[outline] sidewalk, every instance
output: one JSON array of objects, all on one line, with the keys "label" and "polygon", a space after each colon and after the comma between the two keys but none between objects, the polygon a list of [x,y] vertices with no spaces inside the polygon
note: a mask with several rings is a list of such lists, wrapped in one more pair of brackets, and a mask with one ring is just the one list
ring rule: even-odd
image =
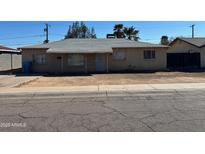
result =
[{"label": "sidewalk", "polygon": [[29,88],[31,87],[23,88],[0,88],[0,94],[11,93],[34,93],[32,92],[38,93],[42,93],[57,92],[55,93],[62,92],[83,92],[87,93],[92,92],[106,92],[104,91],[110,92],[114,91],[118,92],[135,91],[137,92],[138,91],[144,92],[149,91],[154,91],[173,90],[171,91],[178,90],[189,90],[200,89],[205,90],[205,83],[179,83],[177,84],[146,84],[126,85],[108,85],[80,86],[59,87],[41,87]]},{"label": "sidewalk", "polygon": [[0,75],[0,88],[10,88],[21,85],[22,84],[32,81],[38,78],[37,76],[23,76],[7,75]]}]

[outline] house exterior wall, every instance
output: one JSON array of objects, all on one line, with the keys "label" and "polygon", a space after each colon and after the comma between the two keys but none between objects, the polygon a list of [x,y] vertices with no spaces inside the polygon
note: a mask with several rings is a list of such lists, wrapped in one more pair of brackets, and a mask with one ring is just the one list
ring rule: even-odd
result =
[{"label": "house exterior wall", "polygon": [[[54,54],[56,53],[48,54],[47,55],[46,50],[36,49],[32,49],[34,50],[23,50],[22,53],[22,63],[27,62],[31,62],[32,64],[32,72],[37,73],[63,73],[65,72],[70,73],[81,72],[85,72],[85,65],[82,66],[69,66],[68,63],[68,54]],[[33,62],[33,56],[39,54],[44,54],[46,55],[46,59],[45,64],[37,64]],[[83,63],[85,64],[85,62]],[[85,61],[85,58],[84,59]]]},{"label": "house exterior wall", "polygon": [[[34,73],[72,73],[79,72],[83,73],[90,72],[96,72],[96,54],[83,54],[84,56],[84,65],[80,66],[69,66],[68,63],[68,55],[70,54],[48,54],[47,55],[46,50],[39,49],[25,50],[25,48],[22,52],[22,63],[27,62],[32,62],[32,68],[31,68]],[[141,70],[139,71],[146,70],[165,70],[166,68],[166,48],[125,48],[123,49],[113,49],[115,53],[116,52],[121,51],[125,51],[126,55],[126,59],[124,60],[114,60],[112,54],[105,53],[106,61],[106,70],[110,72],[115,71],[120,71]],[[33,63],[33,56],[38,54],[46,54],[46,60],[45,64],[39,64]],[[144,50],[149,50],[147,49],[155,50],[155,59],[144,59]],[[62,57],[60,61],[59,57]]]},{"label": "house exterior wall", "polygon": [[196,52],[200,53],[200,63],[202,68],[205,68],[205,47],[201,48],[195,46],[181,40],[176,40],[176,42],[174,42],[172,46],[167,50],[167,53],[186,53],[190,52],[191,53]]},{"label": "house exterior wall", "polygon": [[87,72],[95,72],[96,68],[95,62],[96,64],[95,54],[86,54],[87,60],[86,58],[87,66]]},{"label": "house exterior wall", "polygon": [[46,50],[38,49],[34,49],[32,50],[24,50],[20,53],[22,53],[22,64],[26,63],[27,62],[31,62],[32,64],[32,68],[31,66],[32,72],[36,73],[53,72],[55,72],[57,69],[56,63],[53,59],[53,56],[51,55],[46,55],[46,63],[44,64],[35,64],[33,61],[33,56],[35,55],[42,54],[46,54]]},{"label": "house exterior wall", "polygon": [[[125,48],[123,49],[113,49],[114,52],[121,51],[125,51],[126,53],[126,59],[124,60],[115,60],[113,57],[113,55],[109,55],[109,70],[112,71],[119,71],[124,70],[122,71],[131,70],[165,70],[166,68],[166,48]],[[155,59],[144,59],[144,50],[155,50]]]},{"label": "house exterior wall", "polygon": [[200,53],[201,67],[204,68],[205,68],[205,47],[201,47],[203,48],[200,48]]},{"label": "house exterior wall", "polygon": [[196,52],[200,52],[200,48],[199,48],[195,46],[185,42],[181,40],[176,40],[176,42],[174,42],[172,46],[167,50],[167,53],[181,53]]}]

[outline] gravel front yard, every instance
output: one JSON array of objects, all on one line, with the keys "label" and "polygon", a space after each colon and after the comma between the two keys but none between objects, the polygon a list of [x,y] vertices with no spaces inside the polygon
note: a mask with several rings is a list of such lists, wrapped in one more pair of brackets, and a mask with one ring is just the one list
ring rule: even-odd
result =
[{"label": "gravel front yard", "polygon": [[76,86],[97,85],[113,85],[134,84],[151,84],[178,83],[205,83],[205,72],[201,73],[192,73],[172,72],[159,72],[155,73],[147,73],[117,74],[94,74],[86,76],[45,76],[38,78],[38,79],[28,83],[20,86],[21,87],[51,87],[70,86]]}]

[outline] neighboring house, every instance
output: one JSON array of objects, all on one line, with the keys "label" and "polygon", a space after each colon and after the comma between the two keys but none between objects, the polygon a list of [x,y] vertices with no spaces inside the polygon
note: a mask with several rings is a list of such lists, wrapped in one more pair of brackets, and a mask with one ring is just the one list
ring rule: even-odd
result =
[{"label": "neighboring house", "polygon": [[104,72],[117,72],[128,71],[135,70],[133,71],[156,70],[166,70],[166,51],[168,46],[161,45],[134,41],[123,39],[67,39],[63,40],[45,44],[23,47],[21,47],[22,59],[23,65],[26,66],[31,65],[31,71],[35,73],[37,72],[50,73],[75,73]]},{"label": "neighboring house", "polygon": [[12,52],[12,54],[21,53],[15,49],[7,47],[0,45],[0,51],[1,55],[3,52],[4,54],[7,53],[11,54]]},{"label": "neighboring house", "polygon": [[170,68],[193,68],[205,68],[205,38],[176,38],[175,40],[171,42],[170,47],[167,51],[167,67]]},{"label": "neighboring house", "polygon": [[4,71],[14,69],[21,68],[21,58],[20,51],[18,51],[18,50],[7,47],[0,45],[0,71]]}]

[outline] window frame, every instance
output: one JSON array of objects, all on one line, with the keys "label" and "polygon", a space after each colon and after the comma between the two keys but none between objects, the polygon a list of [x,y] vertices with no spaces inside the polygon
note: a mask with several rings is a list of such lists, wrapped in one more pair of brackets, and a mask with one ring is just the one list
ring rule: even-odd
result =
[{"label": "window frame", "polygon": [[45,65],[46,63],[46,54],[33,54],[33,63],[37,65]]},{"label": "window frame", "polygon": [[144,50],[143,55],[144,60],[155,60],[156,58],[156,51],[154,50]]},{"label": "window frame", "polygon": [[[69,54],[67,58],[67,65],[69,66],[73,66],[80,67],[85,65],[85,56],[82,54]],[[80,60],[82,60],[78,65],[78,61],[74,61],[77,59],[73,60],[71,59],[75,56],[79,56],[83,59]]]},{"label": "window frame", "polygon": [[[127,59],[127,52],[125,51],[113,51],[113,60],[119,61],[123,61]],[[123,59],[122,57],[121,59],[119,55],[118,54],[119,57],[117,59],[116,53],[119,54],[119,53],[123,53],[124,55]]]}]

